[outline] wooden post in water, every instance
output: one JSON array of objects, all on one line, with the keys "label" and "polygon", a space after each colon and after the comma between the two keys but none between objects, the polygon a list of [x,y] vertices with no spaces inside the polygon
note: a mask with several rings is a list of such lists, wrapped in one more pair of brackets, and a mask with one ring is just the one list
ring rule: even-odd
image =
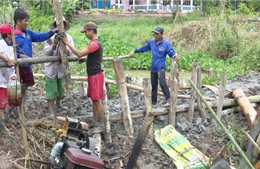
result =
[{"label": "wooden post in water", "polygon": [[[148,78],[143,78],[143,82],[144,94],[145,101],[146,111],[146,115],[144,116],[147,116],[152,109],[151,98],[151,80]],[[151,138],[153,138],[153,122],[151,122],[151,126],[148,133]]]},{"label": "wooden post in water", "polygon": [[[19,107],[19,112],[21,116],[22,129],[23,141],[25,149],[25,156],[27,157],[29,154],[29,145],[27,139],[27,132],[25,127],[25,123],[24,106],[24,102],[22,99],[21,105]],[[17,55],[16,44],[16,40],[14,32],[13,19],[12,14],[11,12],[10,16],[12,31],[12,39],[14,55],[14,60],[17,61]],[[16,70],[17,80],[20,81],[19,66],[16,66]],[[24,99],[26,98],[21,98]]]},{"label": "wooden post in water", "polygon": [[222,114],[223,103],[224,99],[224,94],[226,86],[227,76],[226,72],[225,71],[221,71],[220,74],[221,81],[219,89],[219,96],[217,110],[217,114],[218,118],[221,118]]},{"label": "wooden post in water", "polygon": [[[206,119],[206,113],[205,106],[202,101],[200,97],[199,97],[197,93],[197,104],[201,115],[203,119]],[[197,87],[200,92],[202,91],[202,70],[200,66],[198,66],[197,69]]]},{"label": "wooden post in water", "polygon": [[[72,117],[73,113],[72,108],[72,88],[71,81],[70,72],[67,55],[66,48],[66,46],[62,40],[60,40],[59,43],[58,48],[59,46],[59,52],[61,59],[63,69],[65,73],[66,89],[67,94],[68,98],[68,103],[69,113]],[[64,26],[62,14],[61,5],[61,1],[59,0],[53,0],[53,3],[55,11],[56,24],[59,32],[64,33]],[[56,119],[56,117],[52,118],[55,119]],[[56,123],[56,121],[53,122]],[[56,126],[55,124],[54,126]]]},{"label": "wooden post in water", "polygon": [[[192,122],[193,118],[194,110],[194,106],[196,98],[196,92],[192,87],[191,91],[190,104],[189,103],[188,118],[189,122]],[[197,66],[198,66],[197,62],[193,62],[192,65],[192,77],[191,79],[195,85],[196,87],[197,83]]]},{"label": "wooden post in water", "polygon": [[127,132],[130,138],[132,138],[134,130],[133,132],[132,120],[130,111],[129,102],[128,98],[126,85],[125,80],[124,71],[122,63],[122,59],[114,58],[113,62],[114,70],[115,72],[117,85],[120,98],[121,105],[123,116],[123,121],[125,129]]},{"label": "wooden post in water", "polygon": [[170,124],[173,126],[175,126],[176,113],[177,109],[177,98],[179,87],[179,79],[178,81],[179,75],[177,62],[175,58],[174,58],[172,59],[171,60],[171,69],[170,92],[170,106],[168,119]]}]

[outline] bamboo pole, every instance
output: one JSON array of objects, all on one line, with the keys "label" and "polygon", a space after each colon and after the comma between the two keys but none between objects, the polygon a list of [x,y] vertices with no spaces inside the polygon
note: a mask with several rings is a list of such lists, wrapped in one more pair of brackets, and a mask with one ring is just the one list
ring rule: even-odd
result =
[{"label": "bamboo pole", "polygon": [[123,121],[125,129],[131,139],[133,136],[133,128],[131,116],[127,91],[125,80],[124,71],[121,59],[115,58],[113,62],[114,70],[115,72],[117,85],[120,98],[121,106],[123,115]]},{"label": "bamboo pole", "polygon": [[[144,92],[145,104],[146,108],[145,117],[149,114],[149,111],[150,113],[152,109],[151,98],[151,82],[149,78],[143,78],[143,84]],[[148,133],[151,138],[153,138],[153,122],[151,122],[151,126]]]},{"label": "bamboo pole", "polygon": [[217,122],[221,128],[222,128],[229,138],[234,145],[237,150],[242,157],[245,161],[247,164],[247,165],[250,169],[254,169],[253,165],[251,163],[248,159],[247,157],[237,143],[230,133],[226,128],[224,125],[213,110],[208,103],[203,97],[196,87],[194,83],[189,78],[189,81],[191,85],[205,104],[206,106],[209,110],[213,117]]},{"label": "bamboo pole", "polygon": [[[19,107],[20,112],[19,112],[21,116],[22,128],[23,141],[25,148],[25,156],[27,157],[29,154],[29,145],[27,139],[27,132],[25,127],[25,123],[24,106],[24,102],[22,99],[21,105]],[[13,20],[12,13],[10,13],[10,15],[12,35],[13,48],[14,54],[14,60],[17,61],[17,57],[16,42],[14,31]],[[16,70],[17,80],[20,81],[19,66],[16,66]]]},{"label": "bamboo pole", "polygon": [[[72,88],[71,81],[70,72],[67,55],[67,51],[65,43],[61,40],[59,40],[59,53],[61,58],[62,66],[63,69],[65,73],[64,75],[65,77],[66,85],[65,85],[67,90],[68,102],[69,113],[72,117],[73,113],[72,109]],[[60,33],[64,33],[64,26],[62,14],[61,5],[61,1],[59,0],[53,0],[53,2],[55,13],[56,23],[58,30]],[[54,126],[56,126],[56,117],[54,117]],[[54,114],[55,116],[55,113]]]},{"label": "bamboo pole", "polygon": [[171,93],[170,94],[170,102],[169,115],[168,122],[173,126],[175,126],[176,113],[177,105],[177,101],[179,85],[178,78],[179,78],[178,67],[177,62],[175,58],[171,59],[171,72],[170,89]]},{"label": "bamboo pole", "polygon": [[[191,91],[190,106],[189,105],[188,115],[188,119],[190,123],[192,122],[193,118],[194,110],[194,106],[196,98],[196,92],[192,87]],[[192,81],[193,81],[196,86],[197,84],[197,72],[196,70],[198,65],[197,62],[193,62],[192,65]]]},{"label": "bamboo pole", "polygon": [[[17,61],[13,60],[12,60],[14,64],[20,65],[23,64],[36,64],[50,62],[61,62],[61,57],[57,56],[46,57],[44,56],[37,56],[33,58],[19,58]],[[79,58],[76,56],[70,56],[66,58],[68,58],[68,61],[86,61],[87,57],[83,57]],[[126,59],[131,57],[130,55],[127,55],[123,56],[119,56],[115,57],[115,58],[122,59]],[[104,57],[102,61],[113,61],[114,57]],[[7,67],[7,66],[6,62],[0,61],[0,67]]]},{"label": "bamboo pole", "polygon": [[221,118],[223,105],[224,97],[225,88],[226,88],[227,75],[225,71],[221,71],[220,75],[221,79],[221,83],[219,84],[221,84],[219,88],[219,97],[218,101],[219,103],[217,107],[217,114],[218,118]]}]

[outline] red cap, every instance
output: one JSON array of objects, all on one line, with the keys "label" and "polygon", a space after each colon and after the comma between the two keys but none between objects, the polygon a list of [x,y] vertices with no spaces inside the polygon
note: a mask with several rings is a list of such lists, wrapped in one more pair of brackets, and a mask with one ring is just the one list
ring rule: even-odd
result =
[{"label": "red cap", "polygon": [[[3,34],[10,34],[12,32],[11,27],[11,25],[7,24],[2,24],[0,27],[0,32]],[[15,35],[16,34],[20,34],[20,31],[18,30],[14,30]]]}]

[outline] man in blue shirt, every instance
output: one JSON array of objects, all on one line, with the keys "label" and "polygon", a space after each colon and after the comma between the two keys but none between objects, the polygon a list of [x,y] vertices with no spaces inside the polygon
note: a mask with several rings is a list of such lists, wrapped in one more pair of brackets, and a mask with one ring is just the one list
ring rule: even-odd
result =
[{"label": "man in blue shirt", "polygon": [[166,83],[165,77],[166,61],[166,56],[167,54],[170,58],[175,57],[177,61],[179,60],[179,56],[174,50],[170,42],[164,39],[163,36],[164,30],[162,27],[158,26],[152,31],[154,35],[154,39],[151,40],[143,46],[131,52],[130,55],[133,56],[135,52],[136,53],[140,53],[150,51],[152,51],[151,75],[152,95],[152,103],[154,106],[157,102],[157,99],[158,81],[159,80],[162,91],[164,94],[166,100],[166,104],[163,106],[169,106],[169,102],[170,94],[169,89]]},{"label": "man in blue shirt", "polygon": [[[14,16],[15,28],[20,31],[20,34],[16,35],[17,50],[17,54],[18,58],[32,58],[32,42],[42,42],[48,39],[56,33],[58,29],[56,28],[47,32],[41,33],[35,32],[31,30],[27,29],[29,17],[29,15],[25,10],[21,8],[17,8],[15,11]],[[34,85],[34,79],[32,70],[32,66],[33,65],[30,64],[26,65],[20,65],[19,67],[20,79],[22,86],[22,94],[23,102],[25,101],[26,91],[28,87]]]}]

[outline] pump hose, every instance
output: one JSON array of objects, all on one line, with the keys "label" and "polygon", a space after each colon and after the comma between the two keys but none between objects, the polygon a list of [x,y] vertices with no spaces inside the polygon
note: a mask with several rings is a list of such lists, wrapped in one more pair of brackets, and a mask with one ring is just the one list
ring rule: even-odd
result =
[{"label": "pump hose", "polygon": [[[17,163],[20,161],[25,161],[26,160],[23,156],[22,158],[18,158],[13,162],[15,163],[13,163],[16,168],[17,169],[28,169],[24,167]],[[44,161],[36,159],[26,159],[32,161],[39,163],[46,164],[50,165],[51,164],[47,161]]]}]

